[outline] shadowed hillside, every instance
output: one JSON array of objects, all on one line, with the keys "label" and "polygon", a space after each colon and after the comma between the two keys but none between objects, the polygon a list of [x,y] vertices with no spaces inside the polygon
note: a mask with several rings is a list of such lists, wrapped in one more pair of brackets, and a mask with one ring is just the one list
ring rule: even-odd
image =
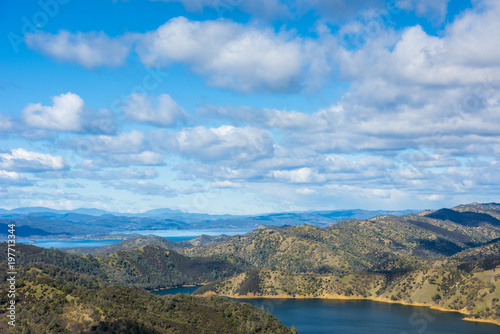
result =
[{"label": "shadowed hillside", "polygon": [[[295,333],[291,329],[284,326],[273,316],[249,304],[236,303],[222,297],[197,298],[185,295],[158,296],[134,287],[112,286],[61,268],[56,266],[34,264],[26,267],[18,272],[17,294],[19,307],[16,314],[17,321],[14,330],[6,324],[7,286],[3,284],[0,290],[0,314],[3,318],[0,322],[0,332],[5,333],[120,333],[142,334],[147,333],[153,334],[170,333],[188,334],[197,333],[248,333],[252,332],[273,333]],[[5,281],[6,266],[1,265],[1,280]]]}]

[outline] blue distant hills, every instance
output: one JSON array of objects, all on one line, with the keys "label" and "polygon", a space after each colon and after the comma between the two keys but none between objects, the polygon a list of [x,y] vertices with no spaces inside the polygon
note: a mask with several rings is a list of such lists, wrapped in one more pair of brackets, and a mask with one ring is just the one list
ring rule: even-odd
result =
[{"label": "blue distant hills", "polygon": [[[81,208],[73,210],[59,210],[42,207],[22,207],[11,210],[0,209],[0,224],[16,223],[19,237],[76,236],[80,236],[127,232],[135,230],[188,229],[250,229],[262,225],[275,226],[309,224],[320,226],[324,226],[348,219],[365,219],[382,215],[395,215],[399,216],[416,212],[415,210],[391,211],[378,210],[374,211],[357,209],[351,210],[343,210],[275,213],[255,215],[215,215],[185,212],[166,208],[152,210],[141,213],[121,213],[89,208]],[[7,235],[7,228],[0,228],[0,235]]]}]

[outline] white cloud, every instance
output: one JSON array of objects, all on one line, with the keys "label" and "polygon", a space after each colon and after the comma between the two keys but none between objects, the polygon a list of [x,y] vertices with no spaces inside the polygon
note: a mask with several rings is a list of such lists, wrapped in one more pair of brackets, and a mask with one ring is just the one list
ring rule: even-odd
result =
[{"label": "white cloud", "polygon": [[252,127],[237,128],[233,126],[224,125],[217,128],[196,127],[183,129],[175,135],[175,149],[179,155],[204,161],[219,161],[230,160],[234,163],[239,163],[246,162],[266,157],[271,155],[273,151],[273,141],[270,133],[264,130]]},{"label": "white cloud", "polygon": [[84,104],[83,100],[77,95],[70,92],[68,93],[53,97],[53,106],[44,106],[39,103],[35,104],[31,103],[23,109],[23,118],[26,124],[31,127],[53,130],[70,131],[77,131],[81,130],[81,119],[80,117],[83,110]]},{"label": "white cloud", "polygon": [[[369,92],[371,87],[373,97],[388,90],[393,90],[396,94],[393,99],[405,94],[410,97],[414,91],[419,92],[422,88],[437,89],[438,95],[442,89],[450,90],[469,85],[483,84],[491,78],[496,78],[500,72],[500,35],[491,32],[500,30],[500,23],[497,19],[500,12],[500,7],[498,3],[487,10],[471,10],[467,11],[446,27],[442,35],[438,37],[427,35],[419,25],[408,28],[395,38],[387,38],[382,34],[372,40],[366,47],[359,50],[344,50],[340,57],[342,73],[356,83],[366,86],[365,92]],[[420,93],[426,94],[427,90]]]},{"label": "white cloud", "polygon": [[298,169],[290,170],[277,170],[270,173],[275,179],[280,180],[289,181],[293,183],[313,183],[322,182],[326,179],[321,175],[311,168],[307,167]]},{"label": "white cloud", "polygon": [[21,148],[11,150],[11,153],[4,153],[0,154],[0,169],[18,172],[39,172],[46,171],[63,170],[68,168],[68,163],[60,156],[56,156],[35,152],[27,151]]},{"label": "white cloud", "polygon": [[0,170],[0,190],[2,190],[2,187],[9,186],[29,186],[33,185],[33,183],[17,172],[11,171]]},{"label": "white cloud", "polygon": [[135,130],[128,132],[122,132],[115,136],[103,135],[91,136],[87,139],[76,138],[64,145],[71,148],[81,156],[92,156],[98,158],[94,160],[85,159],[79,167],[89,170],[96,170],[103,167],[138,166],[154,166],[163,165],[164,158],[160,153],[150,150],[146,141],[145,133]]},{"label": "white cloud", "polygon": [[[40,32],[27,40],[28,46],[36,51],[62,61],[76,62],[88,68],[123,65],[132,45],[136,44],[135,49],[144,65],[151,67],[166,66],[177,63],[186,65],[195,73],[206,77],[209,84],[215,86],[245,92],[271,91],[276,92],[294,92],[304,89],[317,89],[332,70],[330,61],[332,49],[336,44],[335,39],[323,31],[321,41],[298,37],[296,32],[283,30],[277,32],[273,29],[256,24],[241,24],[227,20],[205,21],[191,21],[183,17],[178,17],[170,20],[155,30],[145,33],[131,33],[117,37],[110,37],[103,33],[73,33],[62,31],[55,35]],[[245,1],[248,8],[262,13],[262,8],[254,2]],[[271,12],[276,12],[277,8],[266,0],[266,7]],[[147,123],[151,118],[145,116]],[[132,116],[138,114],[131,111]]]},{"label": "white cloud", "polygon": [[135,93],[129,96],[129,100],[122,108],[126,117],[138,122],[149,123],[161,126],[174,126],[179,123],[183,122],[187,119],[187,115],[183,108],[178,105],[168,94],[161,94],[157,99],[157,106],[153,106],[153,100],[145,94]]},{"label": "white cloud", "polygon": [[36,51],[61,61],[74,62],[78,63],[88,68],[93,68],[101,66],[108,66],[115,67],[123,64],[130,51],[131,45],[134,39],[133,35],[128,35],[112,39],[102,32],[97,32],[81,33],[83,32],[71,33],[62,29],[56,34],[52,34],[40,31],[26,39],[26,43],[28,47]]},{"label": "white cloud", "polygon": [[208,119],[218,118],[229,121],[235,125],[248,124],[258,127],[287,129],[285,130],[315,131],[326,126],[325,121],[317,117],[313,117],[309,114],[292,110],[291,111],[272,109],[262,109],[246,107],[216,106],[204,106],[197,110],[197,114]]},{"label": "white cloud", "polygon": [[123,132],[115,136],[104,135],[92,136],[87,140],[78,139],[74,141],[74,146],[76,146],[77,150],[84,154],[89,154],[97,152],[101,152],[106,154],[121,153],[139,153],[145,148],[145,137],[143,133],[137,130],[133,130],[129,132]]},{"label": "white cloud", "polygon": [[167,65],[174,62],[188,64],[194,72],[208,76],[208,80],[211,85],[248,92],[261,90],[284,91],[295,90],[299,88],[304,62],[301,51],[301,45],[300,41],[283,33],[277,34],[272,30],[243,25],[229,21],[206,21],[200,22],[190,21],[183,17],[179,17],[170,20],[155,31],[145,34],[138,45],[137,50],[142,62],[147,66]]}]

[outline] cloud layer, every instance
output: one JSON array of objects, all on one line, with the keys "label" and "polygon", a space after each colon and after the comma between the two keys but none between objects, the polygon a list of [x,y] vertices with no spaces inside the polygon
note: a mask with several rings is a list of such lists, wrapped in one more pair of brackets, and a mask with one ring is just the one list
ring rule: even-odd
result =
[{"label": "cloud layer", "polygon": [[[33,185],[56,189],[44,200],[53,201],[58,195],[60,180],[96,185],[117,196],[133,193],[148,202],[163,197],[173,201],[207,194],[216,190],[225,201],[265,210],[306,209],[347,206],[351,203],[399,207],[408,203],[430,204],[488,199],[499,195],[500,121],[500,7],[495,1],[477,1],[446,24],[448,1],[400,1],[397,8],[388,8],[387,2],[377,1],[358,2],[360,1],[268,1],[260,14],[254,2],[246,1],[231,9],[253,15],[253,20],[238,22],[228,19],[193,20],[183,17],[172,18],[155,29],[139,33],[131,32],[112,37],[102,32],[40,32],[26,40],[30,49],[60,61],[80,64],[86,68],[113,67],[156,68],[188,73],[205,85],[206,90],[198,91],[186,85],[186,95],[180,99],[168,89],[185,79],[177,76],[156,91],[127,93],[118,110],[98,109],[103,106],[88,106],[84,94],[74,91],[59,92],[48,105],[29,100],[17,116],[0,113],[0,136],[22,142],[27,145],[6,145],[0,156],[0,188],[17,187],[4,196],[26,196]],[[425,24],[394,28],[380,18],[391,10],[426,18],[431,25],[442,25],[442,29],[433,35]],[[199,13],[214,9],[210,0],[181,1],[187,10]],[[303,16],[316,18],[308,31],[287,27],[288,19]],[[59,197],[78,192],[66,189]],[[356,35],[360,43],[351,43]]]}]

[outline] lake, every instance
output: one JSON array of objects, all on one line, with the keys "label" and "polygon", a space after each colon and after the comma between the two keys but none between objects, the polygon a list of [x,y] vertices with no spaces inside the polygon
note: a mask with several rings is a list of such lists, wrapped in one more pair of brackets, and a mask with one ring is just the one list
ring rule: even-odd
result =
[{"label": "lake", "polygon": [[38,247],[49,248],[61,248],[84,247],[97,247],[110,245],[119,242],[124,239],[113,239],[93,240],[89,239],[85,240],[81,239],[61,240],[53,239],[35,239],[36,243],[31,243],[27,240],[16,240],[17,243],[31,244]]},{"label": "lake", "polygon": [[[462,320],[463,315],[455,312],[443,312],[427,308],[377,302],[366,300],[334,300],[312,299],[232,299],[241,302],[248,302],[260,308],[263,307],[274,315],[286,326],[296,325],[299,334],[363,334],[367,333],[382,334],[500,334],[500,326],[490,324],[470,322]],[[155,294],[192,293],[197,287],[185,287],[187,288],[168,289],[154,292]]]},{"label": "lake", "polygon": [[[212,229],[208,230],[200,229],[195,230],[137,230],[122,232],[110,233],[113,234],[130,234],[153,235],[163,237],[172,241],[183,241],[195,238],[203,234],[211,236],[216,236],[224,234],[231,236],[244,234],[250,231],[249,229]],[[121,241],[124,239],[104,239],[100,240],[75,238],[67,240],[47,239],[36,239],[34,243],[30,243],[29,240],[17,240],[18,243],[32,244],[39,247],[48,248],[62,248],[85,247],[98,247],[110,245]]]}]

